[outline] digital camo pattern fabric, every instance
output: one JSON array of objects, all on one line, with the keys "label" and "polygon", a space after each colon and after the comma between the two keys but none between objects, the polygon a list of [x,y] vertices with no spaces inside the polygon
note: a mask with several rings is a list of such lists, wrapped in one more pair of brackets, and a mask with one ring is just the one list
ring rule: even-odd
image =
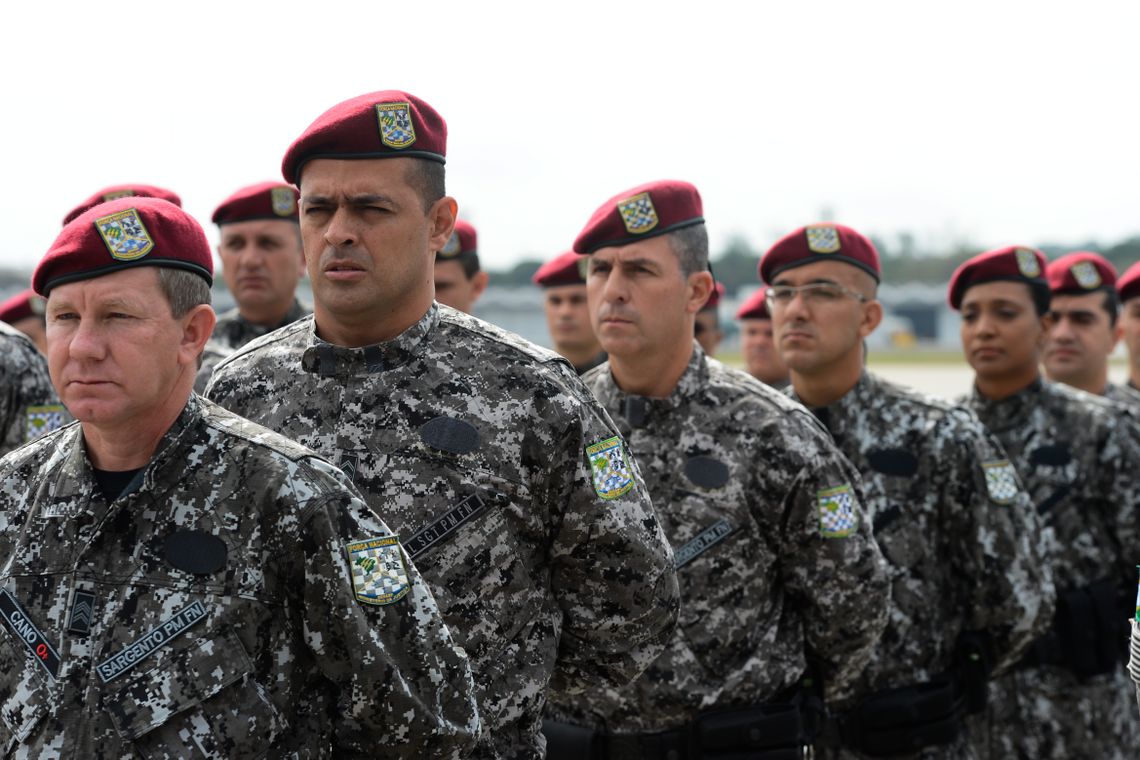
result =
[{"label": "digital camo pattern fabric", "polygon": [[46,360],[27,337],[7,324],[0,322],[0,387],[0,456],[43,434],[58,429],[72,419],[57,398],[50,379]]},{"label": "digital camo pattern fabric", "polygon": [[[889,624],[858,684],[861,695],[941,678],[952,670],[960,634],[971,632],[989,636],[996,669],[1014,664],[1033,638],[1050,622],[1053,610],[1053,583],[1039,543],[1040,525],[1034,508],[1000,445],[971,411],[901,387],[866,372],[841,400],[813,411],[830,431],[838,447],[863,477],[864,508],[890,572],[892,592]],[[975,758],[965,733],[951,746],[932,747],[909,758]],[[832,757],[863,757],[859,753],[835,752]]]},{"label": "digital camo pattern fabric", "polygon": [[674,392],[664,400],[627,395],[617,387],[607,362],[584,377],[614,419],[650,485],[650,494],[675,553],[681,588],[680,623],[665,652],[629,688],[594,689],[580,695],[552,692],[551,714],[560,720],[622,733],[682,726],[707,709],[762,704],[798,682],[811,660],[821,671],[827,691],[842,696],[865,667],[886,621],[888,587],[885,567],[857,500],[856,474],[832,445],[825,431],[804,408],[744,373],[707,358],[695,343],[693,355]]},{"label": "digital camo pattern fabric", "polygon": [[204,392],[216,366],[233,353],[232,349],[225,347],[211,339],[204,346],[201,356],[200,365],[196,373],[194,385],[194,391],[200,394]]},{"label": "digital camo pattern fabric", "polygon": [[[1131,600],[1122,589],[1134,590],[1139,496],[1136,479],[1137,446],[1135,421],[1126,412],[1101,398],[1040,379],[1017,394],[1000,401],[986,399],[975,391],[968,398],[969,405],[997,438],[1016,467],[1043,523],[1043,535],[1059,601],[1068,593],[1105,581],[1121,597],[1105,625],[1120,625],[1120,646],[1128,635],[1124,625]],[[989,715],[972,725],[980,746],[988,744],[990,758],[1133,758],[1140,743],[1140,721],[1131,704],[1129,683],[1122,663],[1111,672],[1080,679],[1071,669],[1050,663],[1015,670],[991,683]],[[1083,629],[1090,630],[1096,614],[1081,615]]]},{"label": "digital camo pattern fabric", "polygon": [[1140,414],[1140,392],[1128,385],[1120,385],[1111,382],[1107,384],[1104,397],[1111,401],[1125,406],[1132,410],[1133,414]]},{"label": "digital camo pattern fabric", "polygon": [[392,535],[335,468],[292,442],[193,396],[143,473],[109,506],[94,479],[79,424],[49,435],[0,461],[0,751],[7,758],[152,758],[341,757],[460,758],[473,745],[479,729],[469,665],[449,634],[425,582],[408,563],[408,594],[388,605],[362,604],[353,598],[347,543]]},{"label": "digital camo pattern fabric", "polygon": [[239,309],[235,307],[219,315],[211,339],[222,347],[232,351],[261,336],[292,323],[310,314],[312,309],[295,299],[293,304],[279,324],[275,326],[266,326],[252,323],[240,315]]},{"label": "digital camo pattern fabric", "polygon": [[318,450],[348,472],[369,503],[398,533],[420,571],[429,582],[452,633],[471,658],[484,730],[476,757],[540,758],[544,748],[539,726],[548,683],[575,693],[591,683],[625,684],[657,657],[672,631],[677,615],[677,583],[672,556],[635,463],[622,458],[623,446],[600,446],[592,458],[586,451],[617,436],[614,425],[565,360],[518,337],[449,308],[434,304],[420,321],[392,341],[359,349],[338,348],[317,338],[311,317],[248,345],[219,367],[207,392],[219,403]]}]

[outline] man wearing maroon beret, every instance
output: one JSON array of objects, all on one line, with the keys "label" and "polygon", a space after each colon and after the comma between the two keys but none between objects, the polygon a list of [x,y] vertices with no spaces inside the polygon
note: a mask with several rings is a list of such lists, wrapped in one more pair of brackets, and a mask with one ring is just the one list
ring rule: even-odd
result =
[{"label": "man wearing maroon beret", "polygon": [[1126,409],[1105,400],[1040,378],[1039,361],[1048,330],[1051,295],[1044,256],[1033,248],[1010,246],[979,254],[959,267],[949,283],[949,305],[961,313],[961,338],[966,358],[976,373],[974,389],[966,401],[1001,442],[1041,516],[1045,558],[1055,583],[1056,612],[1049,628],[1033,642],[1020,663],[991,683],[988,713],[970,726],[975,745],[990,758],[1094,758],[1110,760],[1134,758],[1140,735],[1121,656],[1136,578],[1137,515],[1140,499],[1135,480],[1136,462],[1140,460],[1134,421]]},{"label": "man wearing maroon beret", "polygon": [[544,755],[540,724],[548,684],[576,692],[594,683],[625,684],[659,653],[677,617],[677,589],[672,557],[638,473],[612,423],[565,360],[514,335],[434,301],[434,262],[453,234],[458,204],[445,193],[446,124],[430,105],[408,93],[392,90],[363,95],[335,106],[312,123],[285,153],[283,176],[301,189],[301,228],[314,299],[314,315],[249,344],[220,366],[206,393],[234,411],[313,447],[350,472],[371,506],[395,527],[438,599],[451,631],[471,659],[483,729],[475,757],[537,759]]},{"label": "man wearing maroon beret", "polygon": [[5,717],[0,736],[6,754],[23,757],[352,757],[459,758],[468,750],[478,729],[467,660],[453,642],[424,581],[405,560],[397,537],[370,511],[340,471],[308,450],[192,394],[197,356],[215,324],[209,301],[213,259],[202,228],[188,214],[164,200],[130,197],[98,205],[66,225],[33,275],[33,288],[46,299],[51,381],[78,422],[49,434],[0,460],[0,641],[0,692]]},{"label": "man wearing maroon beret", "polygon": [[543,265],[532,276],[532,281],[543,290],[545,315],[554,349],[569,361],[580,375],[605,361],[607,356],[602,350],[590,323],[584,274],[588,259],[568,250]]},{"label": "man wearing maroon beret", "polygon": [[616,420],[633,456],[646,468],[651,494],[674,549],[682,591],[680,623],[665,652],[630,687],[591,689],[579,694],[554,691],[547,731],[553,758],[650,757],[798,757],[812,740],[811,720],[819,716],[820,694],[837,697],[847,692],[866,663],[886,621],[888,590],[884,564],[862,513],[855,474],[814,418],[779,392],[706,356],[694,337],[694,319],[714,288],[708,265],[708,240],[698,190],[686,181],[664,180],[635,187],[602,203],[575,241],[574,250],[590,256],[587,285],[592,322],[610,361],[583,376],[592,391]]},{"label": "man wearing maroon beret", "polygon": [[134,183],[129,183],[109,186],[99,190],[78,204],[68,212],[63,221],[64,226],[83,213],[97,205],[121,198],[138,197],[159,198],[167,201],[177,206],[181,207],[181,198],[174,192],[165,188],[146,184]]},{"label": "man wearing maroon beret", "polygon": [[1129,358],[1129,378],[1127,382],[1128,389],[1140,391],[1140,261],[1131,265],[1120,278],[1117,287],[1119,300],[1121,304],[1121,314],[1120,319],[1123,337]]},{"label": "man wearing maroon beret", "polygon": [[220,315],[213,336],[214,341],[231,350],[238,348],[253,339],[299,319],[311,312],[295,296],[296,287],[304,272],[304,260],[298,224],[297,191],[290,185],[279,182],[264,182],[239,189],[217,207],[211,219],[219,227],[220,239],[217,251],[222,264],[225,282],[236,303],[234,308]]},{"label": "man wearing maroon beret", "polygon": [[477,246],[477,232],[472,224],[461,219],[456,221],[454,231],[442,249],[436,253],[434,271],[435,297],[438,302],[469,314],[473,312],[474,306],[485,290],[489,281],[489,275],[481,269]]},{"label": "man wearing maroon beret", "polygon": [[1043,364],[1047,378],[1132,407],[1140,412],[1140,392],[1111,382],[1108,378],[1108,360],[1121,336],[1122,328],[1118,320],[1120,308],[1116,290],[1117,274],[1113,265],[1097,253],[1080,251],[1068,254],[1050,263],[1047,268],[1047,277],[1052,294],[1049,316],[1050,325],[1043,353]]},{"label": "man wearing maroon beret", "polygon": [[788,369],[778,351],[774,338],[772,322],[766,299],[767,286],[761,286],[758,290],[745,300],[738,309],[736,317],[740,323],[741,347],[748,373],[759,380],[777,389],[784,389],[790,383]]},{"label": "man wearing maroon beret", "polygon": [[0,304],[0,321],[5,322],[27,336],[36,346],[41,353],[46,353],[46,340],[44,310],[44,300],[29,289],[16,294]]},{"label": "man wearing maroon beret", "polygon": [[874,535],[890,568],[893,592],[888,627],[871,661],[861,675],[853,704],[834,706],[838,730],[825,757],[974,758],[965,730],[965,712],[982,710],[989,674],[1015,662],[1049,613],[1041,607],[1051,598],[1040,589],[1050,583],[1035,542],[1039,529],[1035,513],[997,441],[968,410],[890,383],[865,369],[864,343],[881,322],[882,308],[876,297],[880,274],[879,255],[869,239],[844,224],[817,224],[794,230],[773,245],[759,264],[779,349],[791,373],[791,396],[810,407],[831,433],[843,454],[862,473]]},{"label": "man wearing maroon beret", "polygon": [[704,306],[697,313],[694,323],[694,336],[708,357],[714,356],[724,336],[719,317],[719,305],[725,293],[725,287],[722,283],[716,282]]}]

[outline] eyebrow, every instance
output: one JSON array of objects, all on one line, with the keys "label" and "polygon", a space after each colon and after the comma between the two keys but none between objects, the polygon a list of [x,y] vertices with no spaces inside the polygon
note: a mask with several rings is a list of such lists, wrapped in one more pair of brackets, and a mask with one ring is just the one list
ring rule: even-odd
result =
[{"label": "eyebrow", "polygon": [[[826,278],[816,278],[804,283],[804,285],[817,284],[821,284],[842,285],[837,281]],[[795,287],[785,280],[781,279],[772,283],[773,286],[788,287]]]},{"label": "eyebrow", "polygon": [[[387,195],[376,193],[360,193],[362,194],[347,195],[343,197],[346,203],[353,205],[365,205],[375,203],[387,203],[396,204],[395,199]],[[334,203],[333,196],[329,195],[303,195],[301,198],[302,203],[319,204],[330,204]]]}]

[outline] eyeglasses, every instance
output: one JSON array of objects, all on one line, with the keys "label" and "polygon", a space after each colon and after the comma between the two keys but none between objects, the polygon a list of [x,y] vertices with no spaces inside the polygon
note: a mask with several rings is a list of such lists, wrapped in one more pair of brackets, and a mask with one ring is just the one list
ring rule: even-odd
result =
[{"label": "eyeglasses", "polygon": [[846,296],[850,297],[861,303],[871,300],[866,296],[849,289],[837,283],[825,282],[818,282],[799,286],[775,285],[769,286],[766,295],[766,300],[770,306],[786,306],[792,302],[797,294],[801,294],[805,302],[809,304],[822,304],[833,303]]}]

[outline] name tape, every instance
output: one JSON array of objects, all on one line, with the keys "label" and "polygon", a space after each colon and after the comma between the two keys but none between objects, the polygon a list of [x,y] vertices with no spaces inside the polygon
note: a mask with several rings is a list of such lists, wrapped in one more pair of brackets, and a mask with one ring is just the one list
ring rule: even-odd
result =
[{"label": "name tape", "polygon": [[462,501],[437,520],[419,531],[403,543],[405,549],[413,560],[436,544],[444,540],[465,524],[486,510],[488,505],[477,494],[473,494]]},{"label": "name tape", "polygon": [[22,642],[32,657],[45,671],[53,681],[58,677],[61,661],[60,656],[45,636],[31,620],[10,592],[5,589],[0,591],[0,614],[12,634]]},{"label": "name tape", "polygon": [[118,652],[96,666],[97,673],[104,683],[108,683],[129,671],[160,648],[166,645],[189,628],[206,617],[206,609],[201,602],[195,601]]},{"label": "name tape", "polygon": [[707,528],[674,552],[675,560],[675,567],[679,568],[688,563],[724,539],[735,531],[734,527],[725,520],[721,519]]}]

